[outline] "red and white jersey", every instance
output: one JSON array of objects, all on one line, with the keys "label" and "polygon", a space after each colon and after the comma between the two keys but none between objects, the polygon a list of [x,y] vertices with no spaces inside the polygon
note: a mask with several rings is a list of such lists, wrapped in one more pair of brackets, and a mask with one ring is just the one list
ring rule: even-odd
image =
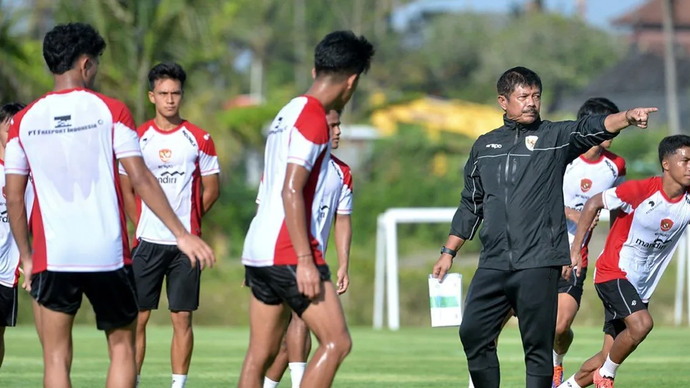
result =
[{"label": "red and white jersey", "polygon": [[[566,168],[563,183],[564,206],[581,212],[586,201],[595,195],[607,189],[618,186],[625,181],[626,170],[623,158],[604,149],[598,160],[590,161],[581,156],[569,164]],[[569,241],[572,245],[577,228],[577,224],[569,219],[566,219]],[[588,244],[592,234],[587,234],[582,249],[583,267],[587,267],[588,261]]]},{"label": "red and white jersey", "polygon": [[[267,139],[264,160],[264,170],[258,196],[259,206],[245,239],[242,257],[242,263],[249,266],[259,267],[277,265],[297,265],[297,255],[292,244],[285,221],[285,211],[281,194],[288,164],[295,164],[306,168],[310,173],[307,183],[303,191],[305,205],[308,236],[316,264],[324,264],[325,241],[319,227],[322,222],[320,210],[326,203],[326,184],[330,160],[330,132],[324,108],[319,101],[310,96],[300,96],[292,100],[282,108],[271,125]],[[308,252],[298,252],[303,255]]]},{"label": "red and white jersey", "polygon": [[[5,191],[5,172],[4,161],[0,160],[0,184],[2,187],[2,198],[0,198],[0,285],[8,287],[14,287],[18,285],[19,271],[19,252],[10,228],[7,212],[7,207]],[[34,199],[33,190],[29,183],[25,193],[25,201],[27,212],[27,217],[30,217]]]},{"label": "red and white jersey", "polygon": [[609,210],[620,209],[623,213],[616,220],[609,234],[603,251],[597,260],[594,280],[597,284],[616,279],[627,279],[637,290],[642,300],[647,303],[672,257],[678,242],[690,221],[690,196],[688,192],[673,201],[664,193],[660,176],[642,180],[624,182],[621,186],[604,191],[602,196],[605,209]]},{"label": "red and white jersey", "polygon": [[32,175],[35,200],[31,218],[33,241],[33,272],[38,273],[47,270],[59,272],[103,272],[116,270],[132,262],[128,245],[126,223],[117,173],[117,159],[141,155],[131,113],[124,103],[86,89],[76,88],[46,94],[15,115],[9,131],[5,163],[5,174]]},{"label": "red and white jersey", "polygon": [[[352,213],[353,181],[350,167],[341,160],[331,154],[331,159],[329,163],[329,169],[326,178],[323,204],[319,210],[319,214],[317,226],[317,233],[321,235],[321,239],[324,243],[324,252],[326,251],[332,225],[336,214],[349,215]],[[256,203],[260,205],[260,200],[257,196]],[[263,178],[260,187],[260,192],[263,184]]]},{"label": "red and white jersey", "polygon": [[[202,202],[201,191],[201,177],[220,173],[220,168],[214,142],[207,132],[184,120],[177,128],[165,132],[157,127],[153,119],[138,127],[139,142],[143,158],[148,168],[158,180],[173,210],[187,230],[197,236],[201,235]],[[168,245],[176,245],[176,239],[172,233],[141,199],[137,197],[137,205],[139,216],[137,221],[136,238],[153,243]],[[124,168],[120,166],[120,174],[126,175]]]}]

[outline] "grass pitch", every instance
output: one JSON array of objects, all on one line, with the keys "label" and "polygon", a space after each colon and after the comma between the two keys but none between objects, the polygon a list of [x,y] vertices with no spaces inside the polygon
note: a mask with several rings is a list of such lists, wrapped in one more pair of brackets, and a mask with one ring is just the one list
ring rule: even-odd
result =
[{"label": "grass pitch", "polygon": [[[464,355],[455,329],[405,328],[397,332],[375,331],[369,328],[352,328],[354,344],[353,351],[339,371],[333,387],[352,387],[467,387],[468,375]],[[690,387],[690,328],[657,327],[640,347],[620,368],[616,381],[617,387]],[[219,328],[197,327],[195,331],[195,351],[187,387],[235,387],[248,341],[248,328]],[[6,357],[0,373],[0,387],[42,387],[42,361],[39,342],[32,326],[9,328],[6,333]],[[74,329],[75,351],[72,372],[73,387],[103,387],[108,361],[104,335],[93,327],[81,326]],[[140,386],[144,388],[170,387],[171,377],[169,366],[170,328],[164,326],[149,328],[147,356]],[[524,369],[522,348],[517,327],[507,326],[499,341],[499,354],[502,370],[502,387],[524,387]],[[570,376],[581,363],[600,348],[603,336],[599,328],[575,327],[575,343],[565,360],[566,375]],[[290,387],[289,370],[284,377],[280,387]]]}]

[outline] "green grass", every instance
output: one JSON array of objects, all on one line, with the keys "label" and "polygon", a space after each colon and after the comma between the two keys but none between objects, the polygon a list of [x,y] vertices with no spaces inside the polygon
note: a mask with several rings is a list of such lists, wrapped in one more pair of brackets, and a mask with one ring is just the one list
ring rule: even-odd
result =
[{"label": "green grass", "polygon": [[[467,383],[467,370],[463,352],[455,329],[405,328],[397,332],[377,331],[367,328],[353,328],[354,349],[337,375],[334,387],[464,387]],[[690,386],[690,375],[687,370],[690,360],[690,329],[660,327],[655,329],[641,346],[620,368],[616,382],[618,387],[635,387]],[[197,327],[195,349],[188,387],[202,387],[206,388],[235,386],[246,349],[248,329],[244,328],[219,328]],[[0,373],[0,387],[41,387],[42,367],[40,347],[33,328],[29,326],[8,329],[6,333],[7,350],[4,364]],[[74,329],[75,353],[71,380],[75,387],[103,387],[108,362],[104,336],[93,327],[81,326]],[[150,328],[147,357],[142,378],[142,388],[169,387],[171,379],[169,368],[169,343],[172,329],[164,326]],[[524,369],[522,348],[517,328],[509,324],[499,340],[499,356],[502,368],[502,387],[524,387]],[[575,343],[565,360],[566,376],[572,374],[586,358],[597,351],[601,345],[602,335],[598,328],[577,327]],[[289,372],[287,372],[280,387],[289,387]]]}]

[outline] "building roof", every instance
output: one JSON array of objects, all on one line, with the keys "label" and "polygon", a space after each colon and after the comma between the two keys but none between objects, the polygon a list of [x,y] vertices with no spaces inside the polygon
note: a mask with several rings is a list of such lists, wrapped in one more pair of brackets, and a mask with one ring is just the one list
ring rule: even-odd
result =
[{"label": "building roof", "polygon": [[[633,10],[611,21],[613,25],[622,26],[646,25],[653,26],[661,26],[663,22],[663,9],[665,0],[649,0]],[[672,0],[674,20],[675,27],[690,27],[690,1],[684,0]]]}]

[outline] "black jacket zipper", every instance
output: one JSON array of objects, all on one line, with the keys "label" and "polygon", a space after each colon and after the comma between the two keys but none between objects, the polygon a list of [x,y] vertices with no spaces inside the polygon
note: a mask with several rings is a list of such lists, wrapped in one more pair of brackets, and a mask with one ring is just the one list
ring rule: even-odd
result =
[{"label": "black jacket zipper", "polygon": [[509,269],[510,271],[514,271],[513,254],[510,233],[510,223],[508,218],[509,194],[509,188],[508,184],[510,176],[510,154],[512,150],[519,140],[520,130],[519,125],[516,128],[516,133],[513,145],[508,151],[506,159],[504,180],[505,184],[505,192],[504,199],[505,203],[506,233],[506,238],[508,247]]}]

